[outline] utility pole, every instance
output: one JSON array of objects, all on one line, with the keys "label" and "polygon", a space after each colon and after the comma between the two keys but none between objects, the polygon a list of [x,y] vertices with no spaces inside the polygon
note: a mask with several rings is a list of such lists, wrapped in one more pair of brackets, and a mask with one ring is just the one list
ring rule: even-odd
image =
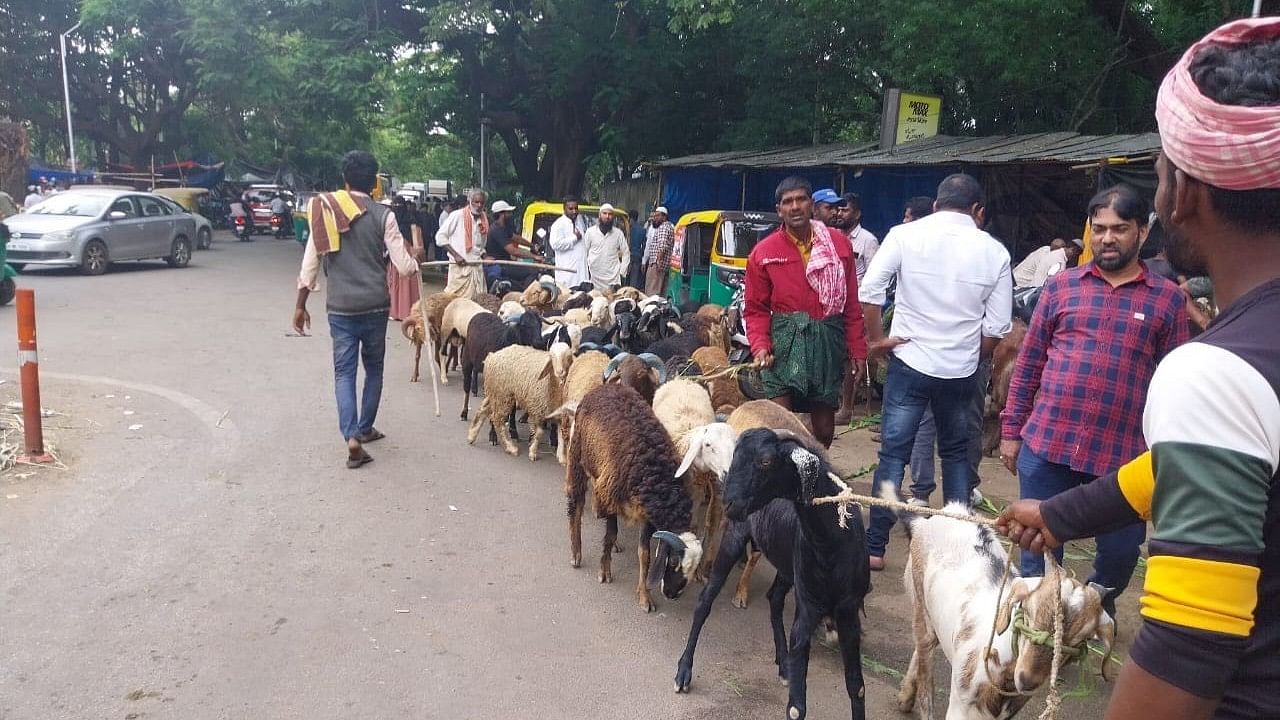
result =
[{"label": "utility pole", "polygon": [[480,136],[479,169],[479,187],[487,192],[486,177],[487,128],[488,120],[485,114],[485,93],[480,92]]},{"label": "utility pole", "polygon": [[68,144],[70,167],[73,174],[77,172],[76,152],[74,144],[74,138],[72,120],[72,114],[69,93],[69,87],[66,58],[66,46],[67,36],[77,30],[82,24],[78,22],[60,36],[60,41],[62,72],[62,77],[64,88],[64,98],[66,113]]}]

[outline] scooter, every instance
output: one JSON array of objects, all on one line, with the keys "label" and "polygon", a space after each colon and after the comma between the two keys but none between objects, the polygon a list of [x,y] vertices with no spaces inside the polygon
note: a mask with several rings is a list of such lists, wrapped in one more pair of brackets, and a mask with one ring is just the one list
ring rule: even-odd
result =
[{"label": "scooter", "polygon": [[293,234],[291,224],[286,222],[287,216],[279,213],[273,213],[270,218],[270,226],[274,237],[278,239],[290,237]]},{"label": "scooter", "polygon": [[248,222],[246,217],[242,216],[237,216],[233,218],[235,233],[241,242],[252,242],[252,227]]}]

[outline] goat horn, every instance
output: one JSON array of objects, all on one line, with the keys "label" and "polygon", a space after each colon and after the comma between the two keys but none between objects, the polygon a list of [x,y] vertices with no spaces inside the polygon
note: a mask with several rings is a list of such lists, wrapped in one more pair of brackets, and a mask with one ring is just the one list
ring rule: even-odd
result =
[{"label": "goat horn", "polygon": [[687,546],[683,539],[678,535],[672,532],[664,530],[654,531],[652,537],[668,544],[673,549],[678,552],[684,552]]},{"label": "goat horn", "polygon": [[555,302],[558,298],[560,293],[559,287],[555,282],[541,281],[538,284],[550,293],[550,298],[551,302]]},{"label": "goat horn", "polygon": [[600,347],[600,349],[612,358],[613,357],[623,352],[619,346],[613,343],[608,343]]},{"label": "goat horn", "polygon": [[659,384],[665,383],[667,379],[667,369],[665,363],[656,354],[645,352],[647,353],[641,353],[637,356],[648,365],[659,373]]},{"label": "goat horn", "polygon": [[597,343],[591,342],[582,342],[579,346],[577,354],[581,354],[590,351],[597,351],[601,348]]}]

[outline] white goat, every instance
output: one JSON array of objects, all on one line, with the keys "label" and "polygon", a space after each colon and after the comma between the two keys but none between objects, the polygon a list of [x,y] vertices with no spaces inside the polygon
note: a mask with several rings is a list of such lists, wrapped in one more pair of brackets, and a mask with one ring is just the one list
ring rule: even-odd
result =
[{"label": "white goat", "polygon": [[[1102,639],[1108,654],[1114,637],[1114,622],[1101,608],[1102,593],[1096,584],[1087,585],[1066,576],[1052,563],[1046,579],[1012,577],[997,608],[997,597],[1004,571],[1006,553],[988,527],[940,516],[927,518],[906,514],[903,520],[911,538],[904,582],[913,610],[914,651],[899,691],[899,710],[909,712],[918,704],[921,720],[933,720],[932,674],[934,649],[940,645],[952,668],[947,720],[1008,718],[1014,716],[1051,674],[1052,647],[1034,640],[1022,628],[1053,633],[1056,582],[1064,612],[1064,664],[1088,652],[1084,645],[1090,638]],[[948,504],[947,511],[969,513],[963,503]],[[996,632],[989,655],[985,654],[994,623]],[[882,496],[893,497],[892,489],[880,491]]]}]

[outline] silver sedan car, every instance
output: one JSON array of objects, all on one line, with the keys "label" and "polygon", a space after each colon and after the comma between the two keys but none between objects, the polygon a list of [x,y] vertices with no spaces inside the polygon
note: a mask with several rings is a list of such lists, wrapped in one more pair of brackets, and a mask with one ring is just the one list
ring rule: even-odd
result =
[{"label": "silver sedan car", "polygon": [[191,215],[178,213],[160,197],[144,192],[114,189],[81,188],[56,194],[7,221],[11,234],[8,250],[8,263],[18,266],[49,266],[78,267],[86,275],[98,275],[106,272],[112,262],[127,260],[164,259],[172,267],[186,267],[190,261],[197,229]]}]

